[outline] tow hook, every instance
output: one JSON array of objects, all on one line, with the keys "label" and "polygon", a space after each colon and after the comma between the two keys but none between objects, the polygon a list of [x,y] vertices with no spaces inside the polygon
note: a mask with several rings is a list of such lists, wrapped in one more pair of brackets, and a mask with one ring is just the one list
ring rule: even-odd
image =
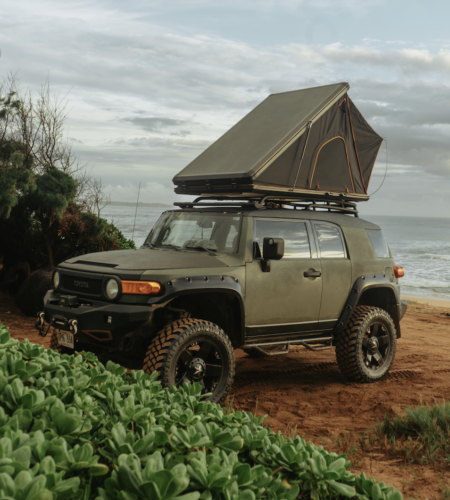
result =
[{"label": "tow hook", "polygon": [[38,318],[35,324],[35,328],[40,332],[44,330],[45,321],[44,320],[45,313],[43,312],[38,312],[37,317],[38,315]]},{"label": "tow hook", "polygon": [[75,335],[76,335],[78,331],[78,326],[77,328],[78,323],[76,319],[70,319],[68,323],[71,333],[72,333]]},{"label": "tow hook", "polygon": [[38,315],[38,318],[35,324],[35,328],[39,331],[39,336],[45,337],[47,334],[49,330],[51,325],[50,324],[46,332],[45,329],[45,322],[44,318],[45,314],[44,312],[38,312],[37,317]]}]

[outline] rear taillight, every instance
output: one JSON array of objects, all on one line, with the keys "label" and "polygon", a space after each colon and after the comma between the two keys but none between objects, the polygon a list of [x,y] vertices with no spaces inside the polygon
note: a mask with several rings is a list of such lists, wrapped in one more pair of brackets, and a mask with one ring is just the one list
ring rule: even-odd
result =
[{"label": "rear taillight", "polygon": [[394,266],[394,273],[397,279],[398,278],[404,277],[405,273],[404,268],[401,266]]}]

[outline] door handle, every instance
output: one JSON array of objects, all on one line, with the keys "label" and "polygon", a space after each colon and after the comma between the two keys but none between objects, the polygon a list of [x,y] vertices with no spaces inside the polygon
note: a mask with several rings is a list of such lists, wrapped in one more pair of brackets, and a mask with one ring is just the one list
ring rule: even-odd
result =
[{"label": "door handle", "polygon": [[304,272],[304,277],[310,278],[314,278],[321,277],[321,272],[317,271],[306,271],[308,272]]}]

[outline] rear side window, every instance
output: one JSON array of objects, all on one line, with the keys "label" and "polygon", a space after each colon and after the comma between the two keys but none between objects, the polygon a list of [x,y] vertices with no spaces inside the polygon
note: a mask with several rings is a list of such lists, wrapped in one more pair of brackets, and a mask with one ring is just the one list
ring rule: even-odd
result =
[{"label": "rear side window", "polygon": [[390,257],[387,243],[381,230],[373,230],[365,229],[368,235],[377,258],[388,258]]},{"label": "rear side window", "polygon": [[282,238],[285,244],[285,251],[284,258],[311,258],[311,253],[310,246],[306,224],[302,222],[291,221],[279,221],[257,220],[255,226],[255,241],[259,246],[261,254],[263,250],[263,241],[264,237]]},{"label": "rear side window", "polygon": [[338,228],[330,225],[320,224],[314,224],[315,230],[317,236],[321,258],[345,258],[345,252],[341,234]]}]

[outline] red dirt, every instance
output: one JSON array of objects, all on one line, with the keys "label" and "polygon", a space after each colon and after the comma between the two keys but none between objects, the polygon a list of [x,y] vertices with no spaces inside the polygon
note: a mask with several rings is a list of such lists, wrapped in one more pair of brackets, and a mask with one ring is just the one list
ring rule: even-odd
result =
[{"label": "red dirt", "polygon": [[[259,415],[268,415],[266,422],[272,429],[288,433],[295,427],[301,436],[334,451],[342,452],[342,448],[336,444],[336,438],[352,432],[359,434],[370,429],[373,423],[383,419],[386,411],[389,415],[400,413],[403,408],[450,399],[450,307],[436,307],[411,303],[402,324],[402,338],[398,340],[396,360],[389,375],[384,381],[373,384],[360,384],[347,381],[340,373],[335,360],[334,349],[313,353],[301,347],[294,347],[289,354],[251,359],[241,350],[236,351],[236,377],[231,393],[234,398],[233,406],[236,410],[255,411]],[[405,498],[443,498],[439,490],[444,482],[450,485],[449,465],[423,466],[405,464],[403,460],[395,458],[381,447],[365,454],[360,449],[350,457],[354,465],[352,471],[359,472],[364,471],[367,475],[394,486],[402,492]],[[35,320],[24,316],[15,306],[11,298],[0,294],[0,322],[9,327],[11,336],[21,340],[25,338],[49,347],[49,336],[43,339],[33,327]]]}]

